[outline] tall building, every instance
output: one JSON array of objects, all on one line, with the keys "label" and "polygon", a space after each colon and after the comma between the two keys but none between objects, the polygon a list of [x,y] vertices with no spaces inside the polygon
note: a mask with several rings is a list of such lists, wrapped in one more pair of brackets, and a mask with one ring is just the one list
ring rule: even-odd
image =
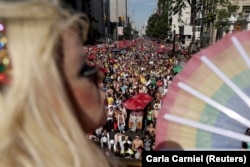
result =
[{"label": "tall building", "polygon": [[104,10],[103,8],[104,12],[104,19],[105,31],[105,35],[109,37],[109,35],[111,31],[110,16],[110,9],[109,0],[104,0],[103,4],[104,2]]},{"label": "tall building", "polygon": [[124,22],[126,23],[127,21],[127,0],[109,0],[110,10],[110,21],[113,22],[119,22],[119,18]]},{"label": "tall building", "polygon": [[130,22],[129,19],[127,11],[128,11],[128,6],[127,1],[129,0],[61,0],[64,1],[66,5],[69,4],[75,11],[79,12],[83,12],[87,14],[89,16],[91,24],[90,27],[90,31],[89,35],[91,39],[95,39],[99,37],[111,37],[111,38],[115,36],[115,31],[114,31],[117,24],[118,22],[118,26],[125,26]]},{"label": "tall building", "polygon": [[140,36],[142,36],[146,35],[146,31],[147,23],[147,20],[143,26],[142,24],[142,27],[139,33]]},{"label": "tall building", "polygon": [[87,44],[91,44],[95,43],[96,39],[99,39],[102,35],[103,37],[105,32],[104,29],[104,15],[103,8],[104,10],[103,4],[103,0],[62,0],[63,3],[66,8],[71,8],[78,13],[84,13],[89,17],[90,23],[90,29],[89,31]]},{"label": "tall building", "polygon": [[91,11],[90,14],[93,19],[97,21],[96,27],[95,27],[99,32],[102,37],[105,33],[105,25],[104,20],[105,22],[104,18],[105,20],[104,13],[104,1],[102,0],[90,0],[89,4],[91,9],[89,10]]}]

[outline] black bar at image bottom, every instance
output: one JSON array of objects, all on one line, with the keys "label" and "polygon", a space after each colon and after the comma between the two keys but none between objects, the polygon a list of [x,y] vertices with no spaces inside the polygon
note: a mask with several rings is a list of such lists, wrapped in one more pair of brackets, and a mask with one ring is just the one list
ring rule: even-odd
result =
[{"label": "black bar at image bottom", "polygon": [[142,154],[142,167],[168,166],[169,167],[204,167],[208,166],[209,167],[213,167],[221,165],[224,167],[230,166],[241,167],[249,167],[250,165],[250,151],[240,150],[229,151],[225,150],[220,150],[222,151],[156,151],[148,152],[144,151]]}]

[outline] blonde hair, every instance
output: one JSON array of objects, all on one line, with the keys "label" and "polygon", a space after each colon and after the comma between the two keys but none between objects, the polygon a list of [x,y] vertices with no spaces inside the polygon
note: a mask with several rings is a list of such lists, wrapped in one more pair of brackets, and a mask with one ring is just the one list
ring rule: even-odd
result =
[{"label": "blonde hair", "polygon": [[[14,2],[0,2],[0,18],[6,27],[6,34],[8,41],[8,50],[13,68],[12,71],[12,81],[6,92],[0,94],[0,167],[9,167],[13,166],[26,167],[62,167],[99,166],[110,166],[102,152],[87,138],[85,133],[81,129],[73,114],[69,100],[64,89],[61,76],[56,61],[58,54],[58,44],[64,29],[73,25],[79,20],[79,17],[73,16],[59,7],[57,1],[50,2],[48,1],[34,1]],[[87,23],[83,23],[84,37],[86,37]]]}]

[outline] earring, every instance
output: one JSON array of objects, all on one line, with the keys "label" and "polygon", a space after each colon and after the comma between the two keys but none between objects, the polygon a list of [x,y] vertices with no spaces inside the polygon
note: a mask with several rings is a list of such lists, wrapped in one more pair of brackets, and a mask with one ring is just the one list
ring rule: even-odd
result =
[{"label": "earring", "polygon": [[7,51],[7,39],[5,35],[5,27],[3,23],[1,21],[0,24],[0,87],[9,83],[10,67],[10,60]]}]

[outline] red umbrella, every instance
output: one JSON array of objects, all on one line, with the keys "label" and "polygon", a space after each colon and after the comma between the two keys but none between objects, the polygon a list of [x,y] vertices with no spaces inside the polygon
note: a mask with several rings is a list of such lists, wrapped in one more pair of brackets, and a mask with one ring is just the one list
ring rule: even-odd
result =
[{"label": "red umbrella", "polygon": [[88,55],[87,59],[88,57],[88,60],[94,60],[95,59],[95,55],[93,54],[89,54],[91,55]]},{"label": "red umbrella", "polygon": [[109,63],[115,63],[116,62],[115,59],[111,59],[110,58]]},{"label": "red umbrella", "polygon": [[123,104],[126,109],[133,110],[143,110],[147,105],[147,103],[146,103],[141,100],[133,98],[129,98],[131,99],[126,100]]},{"label": "red umbrella", "polygon": [[153,100],[152,96],[148,95],[150,94],[144,93],[139,93],[130,98],[140,100],[144,102],[144,103],[148,103],[147,104]]},{"label": "red umbrella", "polygon": [[106,52],[108,50],[106,48],[102,48],[101,51]]}]

